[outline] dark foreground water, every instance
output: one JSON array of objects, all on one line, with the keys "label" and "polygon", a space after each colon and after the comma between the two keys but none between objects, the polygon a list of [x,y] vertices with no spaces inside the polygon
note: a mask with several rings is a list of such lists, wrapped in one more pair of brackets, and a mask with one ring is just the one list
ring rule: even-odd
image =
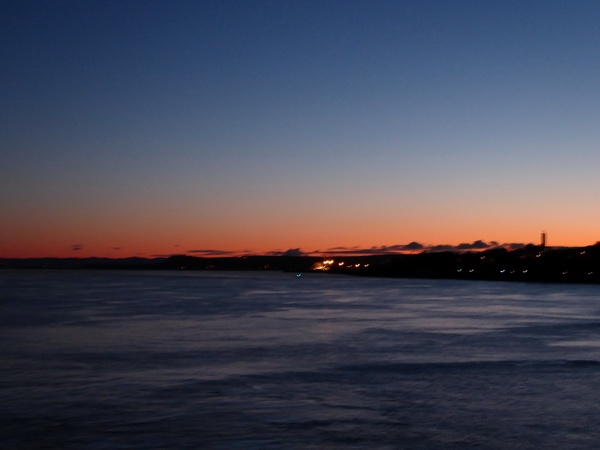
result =
[{"label": "dark foreground water", "polygon": [[600,440],[600,286],[522,284],[428,280],[394,280],[272,273],[201,273],[0,271],[0,448],[120,449],[177,448],[239,449],[416,448],[516,448],[573,449],[598,448]]}]

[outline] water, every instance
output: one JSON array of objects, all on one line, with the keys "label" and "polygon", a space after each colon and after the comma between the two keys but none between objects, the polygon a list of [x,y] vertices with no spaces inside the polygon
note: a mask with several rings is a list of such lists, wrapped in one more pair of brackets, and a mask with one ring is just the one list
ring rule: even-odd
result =
[{"label": "water", "polygon": [[596,448],[600,438],[600,286],[352,278],[340,276],[257,273],[0,271],[0,448],[122,449],[179,448],[183,449],[472,448]]}]

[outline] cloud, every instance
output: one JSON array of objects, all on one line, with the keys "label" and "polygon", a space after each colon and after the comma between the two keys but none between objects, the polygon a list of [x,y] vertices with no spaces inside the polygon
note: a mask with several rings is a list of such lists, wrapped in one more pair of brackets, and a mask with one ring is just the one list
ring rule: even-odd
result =
[{"label": "cloud", "polygon": [[491,247],[491,245],[486,243],[485,242],[481,240],[477,240],[470,244],[466,243],[462,243],[456,246],[455,249],[458,250],[478,250],[487,249]]},{"label": "cloud", "polygon": [[500,244],[496,241],[491,241],[488,243],[482,240],[478,240],[471,243],[462,243],[456,246],[450,245],[436,245],[427,247],[426,251],[433,252],[446,252],[444,251],[457,252],[472,251],[487,250],[497,248],[504,248],[508,250],[513,250],[525,247],[528,244],[520,243],[508,243]]},{"label": "cloud", "polygon": [[[523,243],[508,243],[500,244],[496,241],[490,241],[476,240],[471,243],[461,243],[457,245],[439,244],[441,245],[427,245],[414,241],[407,244],[402,244],[375,246],[366,248],[358,246],[339,246],[328,248],[324,250],[317,250],[304,252],[299,248],[291,248],[285,251],[281,250],[275,250],[264,253],[264,255],[275,256],[307,256],[311,255],[316,256],[359,256],[404,254],[424,251],[429,252],[456,252],[481,251],[496,248],[505,248],[509,250],[519,249],[528,245]],[[254,254],[246,249],[242,252],[236,251],[227,251],[215,249],[194,249],[185,252],[191,254],[195,254],[202,257],[221,257],[247,255]]]},{"label": "cloud", "polygon": [[504,243],[497,246],[497,247],[501,248],[505,248],[509,250],[514,250],[522,248],[527,246],[529,244],[521,243]]},{"label": "cloud", "polygon": [[426,250],[430,252],[442,252],[453,251],[455,250],[455,246],[449,245],[436,245],[434,246],[429,246]]},{"label": "cloud", "polygon": [[202,256],[228,256],[233,254],[236,252],[218,250],[210,249],[195,249],[193,250],[188,250],[187,253],[192,253],[199,254]]},{"label": "cloud", "polygon": [[74,251],[79,251],[83,249],[83,245],[81,244],[75,244],[71,245],[71,250]]},{"label": "cloud", "polygon": [[273,251],[268,253],[269,255],[276,256],[303,256],[307,255],[303,252],[302,252],[300,248],[297,248],[293,249],[288,249],[288,250],[284,252],[280,251]]},{"label": "cloud", "polygon": [[[336,255],[370,255],[393,254],[403,253],[413,251],[422,250],[426,248],[421,244],[414,241],[408,244],[399,244],[388,246],[373,246],[369,248],[360,248],[359,246],[347,247],[334,247],[326,249],[323,253],[333,256]],[[318,253],[317,251],[312,253]]]},{"label": "cloud", "polygon": [[410,250],[408,251],[417,250],[421,250],[425,248],[422,244],[413,241],[413,242],[410,243],[404,246],[404,250]]},{"label": "cloud", "polygon": [[482,240],[477,240],[472,243],[463,243],[456,245],[449,245],[445,244],[430,246],[425,249],[429,252],[462,252],[476,250],[485,250],[493,248],[497,246],[497,242],[493,241],[489,243]]},{"label": "cloud", "polygon": [[405,247],[404,245],[393,245],[391,246],[381,246],[380,249],[385,252],[392,252],[399,251],[403,251]]},{"label": "cloud", "polygon": [[376,254],[380,254],[381,252],[378,247],[374,247],[367,249],[363,249],[356,247],[337,247],[326,249],[323,253],[330,255],[345,255]]}]

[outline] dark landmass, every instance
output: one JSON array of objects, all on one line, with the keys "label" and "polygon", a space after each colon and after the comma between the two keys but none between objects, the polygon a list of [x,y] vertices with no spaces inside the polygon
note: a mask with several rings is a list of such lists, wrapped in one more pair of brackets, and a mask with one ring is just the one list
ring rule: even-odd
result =
[{"label": "dark landmass", "polygon": [[329,273],[376,277],[420,278],[571,283],[600,283],[600,243],[592,246],[554,249],[531,245],[516,250],[496,249],[478,252],[455,253],[451,252],[337,257],[286,256],[197,257],[182,255],[154,259],[138,258],[115,259],[103,258],[82,258],[0,259],[0,269],[114,269],[141,270],[246,270]]},{"label": "dark landmass", "polygon": [[159,264],[165,262],[168,258],[158,258],[152,259],[136,257],[119,259],[107,258],[26,258],[22,259],[10,258],[0,258],[0,269],[99,269],[124,269],[131,270],[154,269]]}]

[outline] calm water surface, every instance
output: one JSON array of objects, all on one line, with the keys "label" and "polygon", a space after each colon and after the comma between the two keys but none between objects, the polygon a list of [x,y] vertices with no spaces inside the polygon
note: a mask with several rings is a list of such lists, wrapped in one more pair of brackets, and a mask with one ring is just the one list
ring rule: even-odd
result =
[{"label": "calm water surface", "polygon": [[221,272],[0,271],[0,448],[142,449],[153,448],[263,449],[338,448],[527,448],[566,449],[597,448],[600,441],[600,286],[380,279],[274,273]]}]

